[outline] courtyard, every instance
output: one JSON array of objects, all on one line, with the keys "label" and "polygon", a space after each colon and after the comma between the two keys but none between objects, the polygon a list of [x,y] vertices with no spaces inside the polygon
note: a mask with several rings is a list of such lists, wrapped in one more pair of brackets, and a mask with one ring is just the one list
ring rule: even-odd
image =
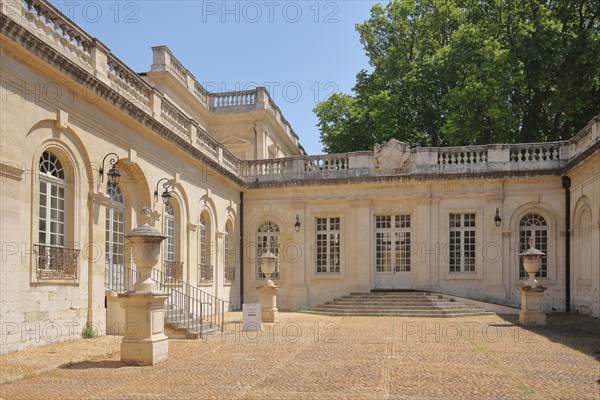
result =
[{"label": "courtyard", "polygon": [[519,327],[516,315],[507,316],[495,315],[443,319],[391,317],[329,317],[298,313],[280,313],[277,324],[267,324],[262,332],[241,332],[242,313],[232,312],[227,314],[226,330],[198,340],[170,340],[169,361],[152,367],[129,367],[121,364],[119,351],[120,337],[113,336],[51,344],[0,356],[0,398],[5,399],[204,399],[573,399],[600,399],[600,321],[585,315],[549,314],[547,326],[531,328]]}]

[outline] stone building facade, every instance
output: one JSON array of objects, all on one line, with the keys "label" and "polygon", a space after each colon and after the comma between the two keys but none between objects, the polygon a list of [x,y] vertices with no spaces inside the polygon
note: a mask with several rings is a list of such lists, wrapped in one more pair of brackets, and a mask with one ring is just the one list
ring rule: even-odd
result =
[{"label": "stone building facade", "polygon": [[[136,251],[127,245],[123,235],[139,224],[141,207],[151,207],[151,223],[168,235],[157,273],[225,301],[231,310],[258,299],[256,288],[263,280],[255,257],[267,249],[278,254],[279,309],[302,310],[351,292],[365,292],[375,288],[429,290],[518,307],[524,278],[518,255],[531,235],[546,254],[538,280],[548,288],[544,299],[546,312],[574,311],[600,317],[600,117],[593,119],[571,140],[561,142],[452,148],[411,148],[395,140],[376,146],[375,151],[308,157],[292,128],[264,88],[241,92],[209,93],[165,46],[154,47],[150,71],[138,74],[44,0],[1,0],[2,12],[0,43],[1,108],[0,119],[1,236],[0,301],[1,353],[80,336],[82,327],[89,323],[106,333],[119,318],[113,295],[119,286],[131,284]],[[108,172],[117,156],[121,178],[117,186],[108,185]],[[173,197],[169,205],[163,203],[161,195],[166,188]]]}]

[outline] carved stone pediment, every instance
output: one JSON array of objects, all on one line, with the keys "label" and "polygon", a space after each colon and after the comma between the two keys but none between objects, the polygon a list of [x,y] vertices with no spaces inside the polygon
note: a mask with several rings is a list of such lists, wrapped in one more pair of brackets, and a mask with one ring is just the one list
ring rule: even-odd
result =
[{"label": "carved stone pediment", "polygon": [[408,143],[401,142],[396,139],[392,139],[387,142],[383,142],[382,144],[375,144],[373,154],[372,171],[383,173],[397,173],[402,171],[407,167],[412,156],[410,151],[410,147]]}]

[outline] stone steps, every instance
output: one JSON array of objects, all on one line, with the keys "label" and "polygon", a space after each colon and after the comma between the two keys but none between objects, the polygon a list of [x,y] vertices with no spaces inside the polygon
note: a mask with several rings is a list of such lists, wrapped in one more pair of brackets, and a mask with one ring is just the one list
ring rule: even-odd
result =
[{"label": "stone steps", "polygon": [[389,313],[367,312],[363,313],[355,312],[348,313],[326,312],[315,311],[311,309],[303,312],[310,314],[327,316],[346,317],[391,317],[389,316],[397,317],[405,317],[447,318],[471,316],[477,316],[492,315],[493,313],[485,311],[477,311],[471,310],[468,312],[425,314],[419,312],[407,313],[409,312],[393,313]]},{"label": "stone steps", "polygon": [[461,304],[449,304],[429,305],[425,304],[409,305],[398,305],[394,304],[378,305],[356,303],[351,304],[326,304],[318,306],[319,309],[346,309],[391,310],[412,310],[425,309],[423,310],[438,309],[442,310],[451,309],[469,309],[469,307],[463,303]]},{"label": "stone steps", "polygon": [[203,335],[215,333],[215,329],[212,324],[204,322],[199,319],[185,315],[182,310],[166,309],[165,310],[165,334],[171,339],[199,339]]},{"label": "stone steps", "polygon": [[447,302],[439,301],[427,302],[405,301],[400,302],[396,301],[391,301],[387,302],[382,300],[374,301],[367,300],[365,301],[341,301],[337,302],[333,301],[327,302],[322,306],[334,305],[345,306],[358,305],[372,307],[385,307],[389,306],[408,307],[428,307],[435,306],[439,307],[454,306],[466,306],[466,302]]},{"label": "stone steps", "polygon": [[360,296],[369,297],[402,297],[411,298],[424,297],[437,298],[441,296],[432,294],[428,292],[415,292],[417,291],[410,292],[404,291],[398,292],[394,292],[390,291],[391,292],[352,292],[349,294],[340,297],[362,297]]},{"label": "stone steps", "polygon": [[339,297],[345,299],[359,299],[363,298],[374,299],[382,299],[415,300],[427,299],[432,300],[438,299],[441,297],[439,295],[427,294],[423,294],[419,292],[415,292],[414,296],[405,293],[403,294],[390,293],[389,295],[382,293],[378,293],[366,294],[368,293],[352,294]]},{"label": "stone steps", "polygon": [[413,292],[405,291],[397,292],[391,291],[387,292],[380,291],[368,293],[353,293],[340,297],[308,310],[307,313],[323,315],[342,316],[388,316],[427,317],[448,317],[471,316],[492,314],[481,308],[477,308],[460,301],[448,300],[439,295],[432,295],[426,292]]},{"label": "stone steps", "polygon": [[403,313],[410,314],[418,313],[425,314],[439,314],[462,313],[469,313],[473,308],[461,308],[459,307],[446,309],[428,308],[423,307],[419,308],[401,308],[389,307],[384,309],[370,308],[334,308],[316,307],[311,310],[322,312],[334,312],[344,314],[348,314],[357,313],[362,314],[366,313],[389,314]]}]

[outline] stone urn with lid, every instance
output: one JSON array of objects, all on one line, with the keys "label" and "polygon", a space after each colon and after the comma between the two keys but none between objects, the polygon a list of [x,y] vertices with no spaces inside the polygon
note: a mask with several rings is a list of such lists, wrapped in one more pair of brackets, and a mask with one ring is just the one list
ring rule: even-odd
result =
[{"label": "stone urn with lid", "polygon": [[519,254],[523,259],[523,267],[526,272],[529,276],[529,278],[525,284],[525,286],[533,287],[537,287],[538,282],[535,276],[541,267],[541,263],[542,257],[546,255],[539,250],[534,247],[534,239],[530,237],[528,243],[530,247],[525,251]]},{"label": "stone urn with lid", "polygon": [[519,322],[523,325],[545,325],[546,322],[543,304],[543,298],[546,287],[538,286],[538,282],[535,278],[536,273],[540,270],[542,258],[545,254],[534,247],[534,241],[531,237],[528,242],[530,248],[519,254],[523,259],[523,264],[524,270],[529,274],[529,279],[521,289],[521,310],[519,314]]},{"label": "stone urn with lid", "polygon": [[275,287],[274,283],[271,279],[272,274],[276,271],[277,266],[276,264],[277,260],[277,256],[269,251],[263,253],[259,258],[260,267],[262,272],[266,278],[265,287]]},{"label": "stone urn with lid", "polygon": [[133,229],[124,236],[134,245],[134,251],[133,256],[139,275],[134,287],[134,292],[153,292],[157,290],[157,284],[151,278],[151,269],[156,266],[159,260],[161,249],[161,244],[167,236],[148,224],[149,216],[149,209],[144,208],[142,211],[142,220],[144,224]]},{"label": "stone urn with lid", "polygon": [[269,251],[267,251],[257,258],[259,259],[261,270],[265,275],[266,279],[265,285],[258,287],[259,295],[259,299],[261,307],[261,321],[264,323],[271,323],[275,322],[275,317],[278,312],[277,305],[277,295],[278,287],[276,287],[271,279],[271,275],[277,270],[277,256]]}]

